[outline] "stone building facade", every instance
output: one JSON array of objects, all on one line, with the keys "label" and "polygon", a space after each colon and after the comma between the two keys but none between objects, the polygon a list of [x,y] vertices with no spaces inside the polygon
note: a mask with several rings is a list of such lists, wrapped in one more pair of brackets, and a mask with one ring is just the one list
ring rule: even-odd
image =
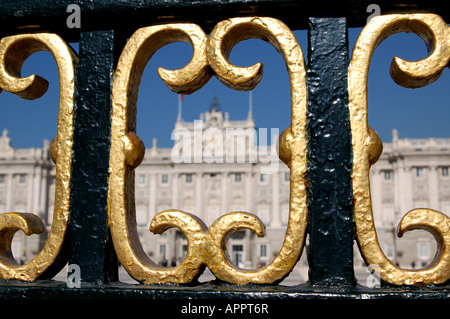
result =
[{"label": "stone building facade", "polygon": [[423,139],[400,139],[397,131],[393,129],[393,141],[388,143],[383,143],[383,154],[371,170],[371,185],[372,203],[377,232],[385,255],[395,263],[404,268],[415,269],[425,267],[434,257],[436,250],[436,241],[429,233],[419,230],[408,232],[400,239],[395,235],[397,226],[404,215],[411,210],[417,208],[430,208],[441,212],[450,215],[450,138],[442,139],[433,138]]},{"label": "stone building facade", "polygon": [[[179,262],[186,253],[187,241],[178,229],[171,229],[161,235],[153,235],[149,230],[149,225],[155,213],[168,209],[177,209],[189,212],[199,217],[209,226],[221,215],[233,211],[245,211],[257,214],[267,226],[266,237],[259,238],[249,230],[237,231],[227,243],[227,249],[232,261],[241,268],[257,268],[269,263],[278,252],[283,242],[289,211],[289,169],[277,157],[277,132],[256,128],[251,109],[246,119],[239,121],[230,120],[228,113],[223,112],[217,98],[214,98],[207,112],[201,114],[199,121],[183,122],[180,111],[172,136],[175,145],[171,148],[159,148],[155,138],[152,146],[146,150],[144,159],[135,172],[136,216],[139,234],[144,250],[153,261],[169,265]],[[394,129],[392,142],[385,142],[383,154],[371,170],[371,187],[374,216],[380,243],[386,256],[403,268],[420,268],[425,266],[433,259],[436,249],[435,239],[423,230],[410,232],[400,239],[395,236],[395,230],[402,216],[413,208],[426,207],[450,214],[450,139],[400,139]],[[42,148],[14,149],[5,129],[0,139],[0,212],[23,211],[38,214],[49,229],[52,218],[54,195],[55,169],[49,155],[49,142],[45,140]],[[39,251],[45,241],[46,235],[26,237],[18,231],[13,242],[13,254],[19,262],[26,262]],[[307,279],[306,251],[296,268]],[[365,268],[355,245],[355,268],[357,272]],[[267,138],[273,142],[264,145]]]},{"label": "stone building facade", "polygon": [[[11,140],[6,129],[4,129],[0,141],[0,212],[30,212],[39,216],[47,227],[47,231],[50,227],[53,216],[55,185],[55,166],[50,157],[49,149],[50,145],[49,141],[45,140],[42,148],[36,148],[14,149],[11,145]],[[12,249],[15,259],[20,263],[28,261],[38,253],[45,243],[48,231],[39,236],[26,237],[23,232],[18,231],[15,236],[12,245]]]},{"label": "stone building facade", "polygon": [[258,138],[265,140],[271,133],[257,130],[250,111],[247,119],[240,121],[230,121],[228,113],[222,112],[219,102],[214,98],[210,106],[210,111],[200,114],[200,120],[192,122],[184,122],[179,115],[172,136],[174,148],[158,148],[155,139],[151,148],[146,153],[143,161],[136,170],[136,213],[143,246],[147,248],[147,252],[155,262],[178,260],[186,253],[187,241],[179,230],[172,229],[162,236],[154,236],[148,232],[148,226],[155,213],[168,209],[179,209],[193,214],[199,217],[209,226],[221,215],[235,211],[255,212],[267,226],[267,237],[258,239],[250,230],[237,231],[228,242],[228,250],[231,258],[239,267],[246,268],[259,267],[270,262],[281,247],[287,223],[289,210],[289,169],[278,158],[276,146],[259,147],[255,144]]}]

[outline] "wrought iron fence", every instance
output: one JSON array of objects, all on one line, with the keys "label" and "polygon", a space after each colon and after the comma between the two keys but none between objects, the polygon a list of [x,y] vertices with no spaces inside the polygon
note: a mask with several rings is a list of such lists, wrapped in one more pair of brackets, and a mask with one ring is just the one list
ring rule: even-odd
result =
[{"label": "wrought iron fence", "polygon": [[[405,214],[399,228],[399,234],[421,227],[435,235],[439,247],[437,256],[429,268],[411,271],[399,268],[386,257],[378,244],[370,198],[369,170],[381,154],[382,143],[368,125],[367,80],[371,54],[383,39],[396,32],[415,32],[427,42],[430,52],[428,57],[415,63],[394,58],[391,68],[392,77],[400,85],[413,88],[424,86],[436,80],[448,65],[450,57],[449,13],[439,1],[380,1],[373,7],[369,1],[325,1],[306,5],[297,1],[112,1],[102,0],[89,2],[72,0],[4,1],[0,2],[0,88],[26,99],[39,98],[47,89],[47,81],[37,75],[21,78],[20,71],[23,63],[34,51],[49,50],[59,68],[60,88],[58,132],[51,144],[51,155],[57,169],[54,219],[46,244],[34,259],[23,265],[17,263],[11,253],[11,242],[15,232],[21,229],[28,235],[43,232],[43,222],[32,213],[5,213],[0,215],[0,298],[119,297],[138,298],[285,298],[289,299],[340,298],[356,299],[367,298],[450,298],[450,220],[445,214],[429,209],[417,209]],[[209,228],[191,212],[172,210],[161,212],[152,221],[150,230],[156,234],[177,226],[188,239],[187,257],[176,268],[162,268],[147,256],[140,245],[136,226],[134,200],[134,170],[142,160],[145,149],[135,132],[137,92],[144,67],[158,49],[175,41],[189,42],[193,48],[193,58],[184,68],[174,71],[159,69],[160,78],[176,93],[188,94],[200,89],[214,75],[225,85],[237,90],[252,90],[261,80],[261,63],[246,68],[232,65],[227,56],[238,42],[251,38],[263,39],[273,45],[285,60],[291,86],[291,125],[280,137],[280,157],[290,168],[290,214],[284,242],[278,255],[267,266],[254,270],[240,270],[229,259],[223,249],[228,233],[246,227],[262,237],[265,227],[257,215],[245,212],[229,213],[217,219]],[[379,288],[363,288],[356,283],[353,266],[353,244],[355,239],[369,268],[375,265],[382,284]],[[291,287],[277,284],[291,272],[300,257],[308,234],[307,256],[310,269],[308,283]],[[304,60],[302,50],[291,30],[308,29],[308,60]],[[364,26],[350,58],[347,35],[348,27]],[[48,281],[67,264],[80,281]],[[118,262],[142,285],[129,285],[118,282]],[[195,281],[206,266],[218,280],[200,285]],[[79,42],[79,55],[68,46],[68,42]],[[322,160],[330,154],[334,156],[324,169]]]}]

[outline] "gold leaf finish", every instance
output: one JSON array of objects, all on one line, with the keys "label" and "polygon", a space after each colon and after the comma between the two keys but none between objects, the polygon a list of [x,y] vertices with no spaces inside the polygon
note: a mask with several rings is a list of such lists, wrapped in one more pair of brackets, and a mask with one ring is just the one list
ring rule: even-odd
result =
[{"label": "gold leaf finish", "polygon": [[289,163],[290,171],[290,208],[289,219],[284,241],[278,254],[271,263],[262,268],[254,270],[242,270],[231,264],[225,256],[222,248],[225,244],[228,233],[241,227],[250,229],[256,232],[259,237],[263,236],[265,231],[264,225],[255,215],[244,213],[235,213],[223,216],[212,225],[208,232],[207,247],[210,252],[206,255],[215,259],[209,261],[207,265],[217,278],[228,282],[242,285],[250,283],[270,284],[278,282],[285,278],[294,267],[301,255],[305,238],[308,212],[306,202],[306,187],[304,177],[306,170],[306,87],[306,77],[303,53],[294,35],[286,25],[277,19],[262,17],[235,18],[219,22],[208,37],[207,56],[211,66],[220,80],[229,87],[238,90],[251,90],[260,82],[262,74],[262,64],[258,63],[249,67],[239,67],[231,64],[228,57],[233,47],[241,41],[252,38],[261,39],[273,45],[277,51],[281,53],[284,58],[289,75],[291,90],[291,124],[288,138],[284,133],[280,142],[280,153],[284,161]]},{"label": "gold leaf finish", "polygon": [[384,15],[373,18],[362,31],[355,45],[348,72],[348,82],[349,104],[353,150],[353,173],[352,177],[355,208],[355,219],[357,236],[362,255],[368,265],[379,265],[381,279],[391,284],[398,285],[420,285],[433,283],[438,284],[444,283],[450,279],[450,218],[444,214],[430,209],[414,209],[405,215],[399,225],[399,237],[406,231],[417,229],[422,229],[431,233],[437,240],[438,250],[435,258],[431,264],[424,269],[414,270],[408,270],[402,269],[393,264],[384,254],[379,244],[374,221],[371,202],[369,174],[370,166],[375,163],[381,153],[382,145],[380,140],[368,125],[367,82],[371,56],[378,45],[387,37],[397,32],[413,32],[420,36],[428,44],[429,56],[423,60],[411,62],[395,57],[391,65],[391,75],[397,83],[408,88],[412,88],[424,86],[438,79],[449,62],[450,58],[450,28],[438,15],[425,13],[413,13],[409,14],[396,14]]},{"label": "gold leaf finish", "polygon": [[43,278],[50,277],[60,271],[66,263],[63,246],[69,215],[70,185],[73,127],[74,71],[78,60],[75,54],[67,44],[57,35],[46,33],[37,33],[11,36],[0,39],[0,88],[26,99],[37,99],[46,92],[48,85],[46,80],[36,75],[21,78],[21,69],[24,62],[31,54],[43,50],[50,51],[55,59],[59,70],[60,88],[58,123],[57,135],[52,143],[51,156],[56,165],[55,201],[52,226],[45,245],[35,258],[23,265],[19,265],[14,259],[11,252],[11,242],[15,232],[20,229],[27,235],[42,233],[46,229],[39,217],[30,213],[5,213],[0,215],[0,277],[4,279],[15,279],[27,281]]},{"label": "gold leaf finish", "polygon": [[201,88],[211,77],[206,57],[206,36],[200,27],[192,24],[170,24],[141,28],[134,33],[127,43],[121,55],[114,75],[112,99],[113,99],[111,128],[110,171],[109,192],[109,221],[113,243],[119,260],[130,275],[140,283],[183,283],[192,281],[200,275],[203,265],[203,239],[206,226],[195,216],[179,211],[172,210],[159,213],[151,223],[150,230],[159,234],[171,227],[177,227],[185,234],[188,241],[188,254],[181,264],[174,268],[165,268],[154,263],[144,252],[137,233],[134,191],[134,170],[144,158],[145,148],[142,142],[136,134],[136,104],[140,81],[145,67],[154,53],[165,45],[179,41],[191,43],[194,51],[192,59],[184,68],[176,70],[166,70],[159,67],[158,74],[174,92],[189,94]]},{"label": "gold leaf finish", "polygon": [[[300,257],[303,248],[307,221],[306,190],[304,175],[306,171],[306,78],[303,54],[295,37],[288,27],[278,20],[270,18],[234,18],[219,23],[208,38],[198,26],[191,24],[175,24],[155,26],[140,29],[133,34],[122,53],[114,77],[111,140],[109,195],[109,220],[113,242],[119,260],[131,276],[141,283],[184,283],[193,281],[200,275],[206,265],[216,277],[227,282],[242,285],[250,283],[271,284],[280,281],[288,275]],[[137,232],[134,199],[134,170],[143,158],[145,150],[142,143],[135,134],[136,118],[136,100],[143,69],[153,54],[164,45],[176,41],[190,42],[194,50],[193,58],[184,68],[171,71],[159,68],[158,72],[163,81],[175,92],[187,94],[198,90],[210,79],[213,70],[217,78],[231,88],[239,90],[250,90],[258,84],[262,75],[262,63],[246,68],[234,66],[228,61],[228,55],[235,44],[249,38],[262,39],[272,44],[284,56],[289,74],[291,87],[291,123],[288,141],[281,141],[282,152],[291,169],[290,215],[284,242],[277,256],[268,266],[254,270],[242,270],[232,264],[225,249],[226,241],[233,232],[240,229],[250,229],[260,237],[265,235],[265,226],[257,216],[242,212],[229,213],[217,219],[209,229],[200,219],[191,214],[177,210],[162,211],[155,216],[150,227],[151,232],[159,234],[172,227],[177,227],[184,233],[188,242],[187,257],[175,268],[166,268],[155,264],[143,251]]]}]

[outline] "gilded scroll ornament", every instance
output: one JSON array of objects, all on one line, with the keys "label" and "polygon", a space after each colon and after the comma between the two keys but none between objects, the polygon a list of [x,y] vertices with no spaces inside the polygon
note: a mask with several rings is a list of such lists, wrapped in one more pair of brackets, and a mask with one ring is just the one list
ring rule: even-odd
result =
[{"label": "gilded scroll ornament", "polygon": [[396,14],[384,15],[373,18],[362,31],[355,45],[348,72],[348,83],[349,105],[353,150],[353,173],[352,177],[355,208],[355,219],[357,236],[362,255],[368,265],[379,265],[381,280],[396,285],[420,285],[432,283],[437,284],[444,283],[450,279],[450,218],[444,214],[431,209],[415,209],[407,213],[400,222],[398,235],[402,236],[407,230],[422,229],[428,231],[436,238],[438,248],[436,256],[430,265],[425,268],[417,270],[410,270],[402,269],[392,263],[384,254],[378,241],[372,209],[371,200],[369,174],[370,166],[375,163],[382,151],[382,142],[368,125],[367,82],[371,56],[378,45],[387,37],[398,32],[413,32],[422,37],[428,46],[429,56],[423,60],[411,62],[395,57],[391,64],[391,77],[400,85],[410,88],[422,87],[438,79],[449,62],[450,58],[450,28],[438,15],[426,13],[414,13],[410,14]]},{"label": "gilded scroll ornament", "polygon": [[38,33],[11,36],[0,39],[0,88],[26,99],[36,99],[43,95],[48,87],[48,82],[37,74],[22,78],[20,73],[24,61],[33,53],[45,50],[51,52],[56,61],[59,70],[60,88],[58,123],[57,135],[51,144],[51,157],[56,165],[55,201],[52,226],[45,245],[35,258],[23,265],[19,265],[15,260],[11,251],[11,242],[16,231],[21,230],[27,235],[42,233],[45,229],[44,224],[38,216],[30,213],[5,213],[0,215],[0,277],[4,279],[15,279],[27,281],[53,276],[63,268],[67,261],[64,257],[63,245],[69,216],[70,182],[71,166],[73,122],[74,70],[78,60],[75,54],[67,44],[57,35],[46,33]]},{"label": "gilded scroll ornament", "polygon": [[228,57],[233,47],[241,41],[252,38],[262,39],[273,45],[278,52],[284,57],[289,76],[291,89],[291,125],[289,129],[289,138],[283,133],[280,143],[280,154],[290,154],[282,158],[290,168],[290,208],[288,224],[283,244],[278,254],[271,263],[262,268],[254,270],[242,270],[233,265],[228,259],[224,248],[228,233],[239,228],[247,228],[253,230],[260,237],[264,235],[265,227],[261,221],[254,215],[239,212],[225,215],[219,218],[208,230],[207,245],[207,265],[217,278],[232,283],[241,284],[254,283],[269,284],[278,282],[285,278],[294,267],[300,257],[303,248],[307,222],[306,188],[304,178],[306,167],[306,77],[303,53],[294,35],[286,25],[277,19],[261,17],[254,18],[235,18],[219,22],[208,38],[207,54],[208,60],[218,79],[228,87],[239,90],[251,90],[258,84],[262,76],[262,64],[258,63],[249,67],[239,67],[231,64]]},{"label": "gilded scroll ornament", "polygon": [[[233,284],[263,283],[270,284],[280,281],[289,274],[300,257],[304,242],[307,219],[306,190],[304,176],[306,169],[306,141],[305,134],[306,112],[306,79],[303,55],[297,40],[288,27],[278,20],[270,18],[234,18],[219,23],[208,38],[198,26],[191,24],[176,24],[153,26],[137,30],[129,40],[122,53],[114,76],[111,139],[109,195],[109,220],[113,242],[119,260],[131,276],[141,283],[184,283],[193,281],[200,275],[206,265],[217,278]],[[290,77],[292,112],[289,136],[284,135],[280,143],[285,160],[291,167],[291,196],[289,221],[284,242],[280,252],[268,266],[254,270],[241,270],[231,263],[224,247],[232,232],[244,228],[252,230],[259,236],[265,235],[265,226],[257,216],[250,213],[234,212],[220,217],[208,228],[197,216],[178,210],[162,211],[154,217],[149,228],[153,232],[159,234],[172,227],[178,227],[184,234],[188,242],[187,256],[177,267],[167,268],[157,265],[143,251],[137,232],[134,199],[134,171],[144,156],[143,144],[136,135],[136,102],[140,78],[146,64],[154,53],[164,45],[176,41],[191,42],[194,52],[192,60],[183,69],[170,71],[159,68],[158,74],[172,90],[178,93],[189,94],[201,88],[210,78],[212,69],[218,79],[233,89],[249,90],[255,87],[261,79],[262,63],[244,69],[233,65],[228,61],[228,55],[237,42],[252,38],[258,38],[269,42],[284,56]]]},{"label": "gilded scroll ornament", "polygon": [[191,214],[174,210],[160,212],[153,220],[150,226],[151,231],[158,234],[172,227],[178,227],[185,235],[188,242],[188,250],[186,258],[176,268],[165,268],[152,261],[143,250],[137,231],[134,198],[134,170],[142,161],[145,151],[144,145],[136,134],[136,103],[140,80],[145,67],[154,53],[165,45],[179,41],[191,43],[194,51],[192,59],[184,68],[176,70],[166,70],[159,67],[158,74],[172,90],[178,93],[190,94],[200,88],[211,78],[206,57],[206,35],[198,26],[191,24],[172,24],[146,27],[137,30],[128,41],[120,57],[113,81],[110,165],[109,200],[109,220],[113,242],[119,260],[130,275],[138,281],[144,283],[183,283],[192,281],[201,274],[203,266],[203,233],[206,228],[203,222]]}]

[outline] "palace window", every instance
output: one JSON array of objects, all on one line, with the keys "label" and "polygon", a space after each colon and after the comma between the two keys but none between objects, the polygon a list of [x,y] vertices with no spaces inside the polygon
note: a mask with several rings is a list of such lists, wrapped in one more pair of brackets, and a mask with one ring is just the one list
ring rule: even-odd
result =
[{"label": "palace window", "polygon": [[6,175],[2,174],[0,176],[0,184],[4,184],[5,182],[5,176]]},{"label": "palace window", "polygon": [[162,244],[161,244],[159,248],[160,248],[159,253],[160,257],[161,257],[165,258],[166,252],[166,245]]},{"label": "palace window", "polygon": [[232,245],[232,261],[235,262],[233,263],[239,267],[240,266],[241,266],[243,259],[243,245]]},{"label": "palace window", "polygon": [[442,177],[448,177],[449,175],[449,167],[442,167],[441,172]]},{"label": "palace window", "polygon": [[391,244],[387,244],[385,248],[386,256],[387,257],[391,259],[395,257],[394,254],[394,246]]},{"label": "palace window", "polygon": [[267,257],[267,245],[263,244],[261,245],[260,246],[260,257]]},{"label": "palace window", "polygon": [[420,259],[428,259],[430,256],[430,251],[429,244],[426,242],[419,242],[418,245],[418,254]]},{"label": "palace window", "polygon": [[235,179],[234,177],[235,182],[239,183],[240,181],[241,183],[242,178],[241,173],[235,173],[234,175]]},{"label": "palace window", "polygon": [[192,183],[192,174],[186,174],[186,183]]},{"label": "palace window", "polygon": [[264,183],[268,181],[268,175],[266,174],[260,174],[260,182]]},{"label": "palace window", "polygon": [[424,168],[422,167],[417,167],[416,170],[416,177],[422,178],[423,176],[424,178]]},{"label": "palace window", "polygon": [[385,170],[384,173],[384,179],[387,180],[391,180],[392,178],[392,171],[388,170]]},{"label": "palace window", "polygon": [[20,184],[24,184],[26,181],[26,175],[24,174],[20,174],[19,177],[19,182]]},{"label": "palace window", "polygon": [[167,184],[168,182],[168,176],[167,174],[163,174],[161,177],[161,183],[163,184]]},{"label": "palace window", "polygon": [[146,176],[142,174],[141,175],[140,174],[138,178],[138,182],[140,185],[144,185],[146,180]]}]

